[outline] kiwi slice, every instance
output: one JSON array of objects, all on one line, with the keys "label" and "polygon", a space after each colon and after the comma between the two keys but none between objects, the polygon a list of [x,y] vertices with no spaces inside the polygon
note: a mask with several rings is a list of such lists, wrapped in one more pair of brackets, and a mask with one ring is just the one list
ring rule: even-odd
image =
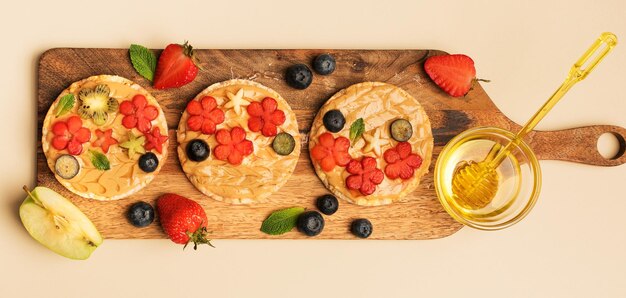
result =
[{"label": "kiwi slice", "polygon": [[67,154],[65,154],[58,157],[55,163],[55,172],[61,177],[65,179],[71,179],[77,175],[79,171],[80,167],[78,160],[74,156]]},{"label": "kiwi slice", "polygon": [[293,137],[289,134],[284,132],[280,132],[282,133],[277,134],[272,143],[272,147],[273,149],[277,154],[285,156],[290,154],[294,150],[295,146],[295,141]]},{"label": "kiwi slice", "polygon": [[81,90],[79,93],[79,98],[80,102],[79,106],[78,113],[82,118],[87,119],[91,118],[96,125],[100,126],[106,123],[109,114],[117,111],[119,107],[119,102],[110,96],[110,90],[108,86],[104,84],[100,84],[91,89],[86,88]]},{"label": "kiwi slice", "polygon": [[412,126],[408,120],[404,119],[397,119],[392,122],[390,127],[391,135],[393,139],[399,142],[403,142],[408,141],[411,137],[413,133]]}]

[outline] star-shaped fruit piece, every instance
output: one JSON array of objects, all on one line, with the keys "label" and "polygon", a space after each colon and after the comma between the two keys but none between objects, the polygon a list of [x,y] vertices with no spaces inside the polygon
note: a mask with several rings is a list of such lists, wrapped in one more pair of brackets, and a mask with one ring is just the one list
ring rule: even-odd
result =
[{"label": "star-shaped fruit piece", "polygon": [[246,106],[250,105],[250,102],[243,97],[244,93],[244,89],[240,89],[235,93],[237,94],[233,94],[229,92],[227,94],[228,99],[229,97],[229,101],[223,106],[228,109],[233,108],[233,109],[237,115],[241,115],[242,110],[242,106]]},{"label": "star-shaped fruit piece", "polygon": [[319,136],[319,143],[312,148],[311,155],[314,160],[320,163],[320,166],[324,172],[329,172],[333,170],[336,165],[345,166],[351,161],[351,157],[348,151],[351,142],[345,137],[339,137],[335,139],[331,133],[326,132]]},{"label": "star-shaped fruit piece", "polygon": [[380,129],[376,129],[373,133],[369,134],[363,134],[363,137],[366,142],[366,144],[363,150],[364,153],[373,152],[377,155],[375,156],[380,156],[382,152],[381,147],[389,143],[390,142],[386,139],[381,139],[380,137],[381,131]]},{"label": "star-shaped fruit piece", "polygon": [[128,154],[129,158],[133,159],[134,158],[136,154],[142,154],[146,152],[144,147],[144,143],[146,138],[143,136],[138,137],[136,136],[131,132],[129,132],[128,137],[129,138],[127,141],[120,144],[120,147],[127,149],[128,149]]},{"label": "star-shaped fruit piece", "polygon": [[167,142],[169,136],[165,135],[161,135],[160,129],[159,127],[155,127],[151,132],[147,133],[144,134],[146,139],[145,148],[146,150],[150,150],[155,149],[158,153],[162,153],[163,148],[163,144]]},{"label": "star-shaped fruit piece", "polygon": [[104,153],[108,153],[108,151],[111,145],[119,144],[118,143],[118,141],[114,138],[112,136],[112,129],[109,129],[105,131],[99,130],[101,129],[96,129],[95,131],[96,137],[96,139],[92,144],[93,147],[100,147]]}]

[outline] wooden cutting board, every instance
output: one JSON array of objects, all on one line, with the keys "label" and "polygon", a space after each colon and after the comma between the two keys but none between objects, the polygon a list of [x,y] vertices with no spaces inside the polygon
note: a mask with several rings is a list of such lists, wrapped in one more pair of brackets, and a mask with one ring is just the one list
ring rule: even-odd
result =
[{"label": "wooden cutting board", "polygon": [[[153,204],[158,196],[166,192],[173,192],[192,198],[201,204],[207,212],[211,237],[215,239],[306,238],[296,231],[279,236],[268,236],[259,231],[261,223],[273,210],[295,206],[314,209],[315,198],[327,192],[313,171],[306,143],[311,123],[319,107],[336,92],[353,84],[365,81],[381,81],[396,85],[406,90],[421,102],[430,118],[435,139],[435,150],[430,172],[422,181],[420,187],[403,202],[381,207],[361,207],[341,201],[338,213],[327,217],[324,232],[312,239],[356,239],[349,232],[350,222],[356,218],[369,218],[375,229],[370,239],[433,239],[451,235],[463,227],[445,212],[438,201],[433,186],[433,174],[434,161],[447,141],[464,130],[476,126],[491,125],[515,131],[520,127],[502,114],[479,84],[464,98],[451,98],[433,84],[423,70],[423,63],[427,57],[445,53],[437,50],[196,50],[196,54],[207,70],[199,73],[195,81],[181,88],[160,91],[152,89],[149,82],[137,74],[133,69],[126,49],[82,49],[59,48],[49,50],[42,54],[38,69],[38,120],[37,183],[54,189],[72,200],[95,224],[105,238],[165,238],[158,222],[141,229],[131,226],[125,218],[125,212],[132,203],[142,200]],[[60,92],[73,82],[97,74],[118,75],[130,79],[143,86],[157,98],[166,115],[169,128],[170,154],[160,173],[150,185],[135,195],[119,201],[103,202],[85,199],[72,194],[59,184],[47,166],[41,146],[41,126],[47,111]],[[249,206],[235,206],[212,200],[196,190],[183,173],[178,161],[175,134],[181,114],[188,101],[208,85],[233,78],[252,79],[279,92],[289,103],[296,114],[303,139],[301,156],[294,174],[283,188],[272,196],[269,203]],[[624,154],[626,130],[620,127],[603,125],[548,132],[533,132],[526,139],[534,150],[539,159],[563,160],[602,166],[615,166],[626,162]],[[337,70],[330,76],[316,75],[311,86],[305,90],[296,90],[286,85],[282,75],[287,67],[296,63],[311,64],[313,58],[320,53],[332,53],[337,61]],[[621,147],[617,158],[606,160],[597,152],[596,143],[599,136],[609,131],[619,137]]]}]

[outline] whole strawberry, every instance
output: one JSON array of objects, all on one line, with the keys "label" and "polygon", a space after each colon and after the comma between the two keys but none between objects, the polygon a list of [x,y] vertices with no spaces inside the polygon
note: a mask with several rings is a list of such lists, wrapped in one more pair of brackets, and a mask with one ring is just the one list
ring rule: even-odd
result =
[{"label": "whole strawberry", "polygon": [[180,87],[193,81],[198,73],[198,69],[196,58],[195,58],[192,46],[186,42],[182,45],[178,44],[169,44],[163,51],[159,57],[153,86],[157,89],[163,89]]},{"label": "whole strawberry", "polygon": [[194,242],[194,250],[196,250],[198,244],[207,244],[213,247],[210,240],[206,239],[207,229],[206,230],[207,220],[206,213],[200,205],[194,201],[178,195],[169,193],[161,196],[157,201],[157,210],[162,227],[168,236],[173,242],[187,246],[190,242]]},{"label": "whole strawberry", "polygon": [[461,54],[454,54],[450,55],[442,55],[429,57],[424,64],[424,69],[429,76],[440,88],[453,97],[460,97],[466,95],[472,87],[475,81],[482,81],[489,82],[486,80],[476,79],[476,72],[473,60],[468,56]]}]

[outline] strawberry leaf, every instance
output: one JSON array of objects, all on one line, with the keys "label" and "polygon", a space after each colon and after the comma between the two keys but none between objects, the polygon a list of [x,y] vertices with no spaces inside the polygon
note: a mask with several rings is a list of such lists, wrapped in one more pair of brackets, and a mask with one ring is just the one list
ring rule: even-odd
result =
[{"label": "strawberry leaf", "polygon": [[260,230],[265,233],[271,235],[280,235],[290,231],[296,226],[298,216],[304,212],[306,208],[300,207],[293,207],[285,209],[273,212],[263,223]]},{"label": "strawberry leaf", "polygon": [[351,143],[354,143],[363,133],[365,129],[364,120],[361,118],[359,118],[351,125],[350,130],[350,139]]},{"label": "strawberry leaf", "polygon": [[75,99],[74,95],[70,93],[62,97],[56,107],[55,110],[56,117],[58,117],[63,115],[70,111],[73,107],[75,103]]},{"label": "strawberry leaf", "polygon": [[152,82],[153,81],[156,68],[157,60],[155,54],[144,46],[133,44],[131,44],[129,51],[132,64],[136,71],[142,76]]},{"label": "strawberry leaf", "polygon": [[90,150],[91,156],[92,154],[91,161],[92,163],[96,169],[101,170],[110,170],[110,163],[107,157],[103,154],[97,151]]}]

